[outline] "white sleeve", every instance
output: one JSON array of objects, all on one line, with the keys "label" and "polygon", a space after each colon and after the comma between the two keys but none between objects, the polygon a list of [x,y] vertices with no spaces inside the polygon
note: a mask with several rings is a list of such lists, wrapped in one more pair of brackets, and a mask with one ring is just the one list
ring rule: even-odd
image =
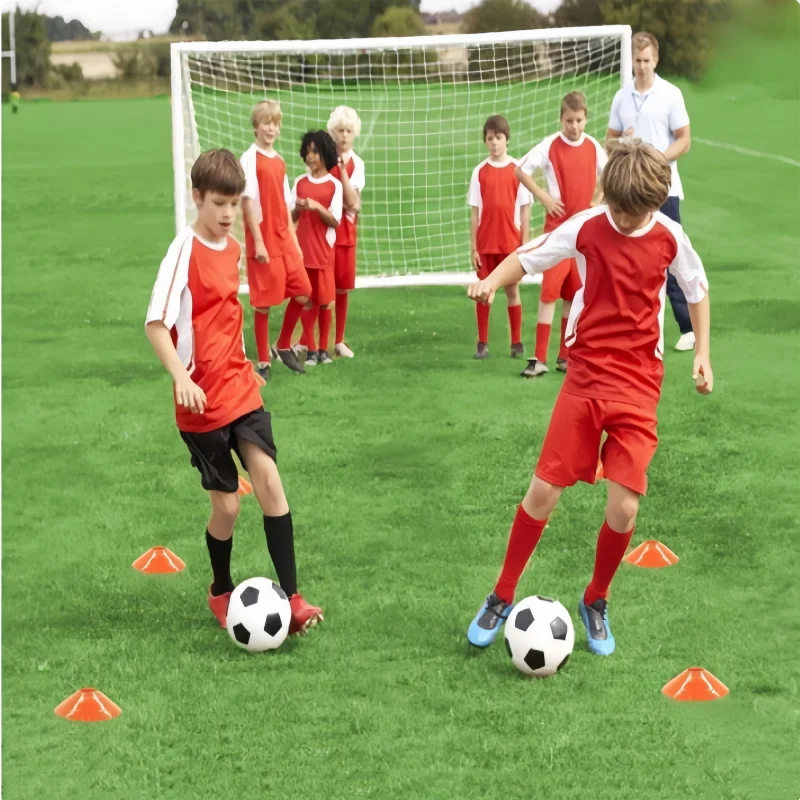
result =
[{"label": "white sleeve", "polygon": [[550,234],[545,234],[522,246],[516,251],[524,271],[528,274],[532,275],[543,272],[559,263],[566,258],[573,258],[576,254],[576,243],[578,234],[586,218],[584,214],[578,214],[561,225]]},{"label": "white sleeve", "polygon": [[356,159],[353,174],[350,178],[351,185],[359,192],[363,191],[365,184],[365,166],[363,160],[354,154],[352,158]]},{"label": "white sleeve", "polygon": [[668,118],[669,130],[672,132],[689,125],[690,122],[682,92],[676,87],[670,100],[669,120]]},{"label": "white sleeve", "polygon": [[601,144],[595,140],[597,169],[597,178],[599,179],[608,161],[608,156],[605,150]]},{"label": "white sleeve", "polygon": [[[300,180],[302,176],[297,177],[292,186],[287,204],[290,210],[294,210],[297,200],[297,187]],[[288,178],[287,183],[288,185]]]},{"label": "white sleeve", "polygon": [[520,183],[518,188],[516,200],[516,206],[519,208],[532,204],[533,200],[531,192],[521,183]]},{"label": "white sleeve", "polygon": [[480,208],[482,204],[479,176],[480,167],[476,167],[472,173],[469,186],[467,200],[467,205],[470,206]]},{"label": "white sleeve", "polygon": [[619,89],[612,102],[609,119],[608,128],[619,131],[624,131],[624,127],[621,116],[621,106],[624,89]]},{"label": "white sleeve", "polygon": [[240,161],[245,177],[245,187],[242,196],[251,200],[257,199],[259,193],[256,173],[254,161],[254,150],[248,149],[242,156]]},{"label": "white sleeve", "polygon": [[341,222],[343,210],[343,191],[341,182],[334,178],[335,190],[331,203],[328,209],[337,222]]},{"label": "white sleeve", "polygon": [[708,293],[708,282],[702,262],[682,228],[677,232],[671,228],[678,247],[677,253],[668,270],[673,274],[686,297],[687,302],[692,304],[700,302]]},{"label": "white sleeve", "polygon": [[522,170],[528,175],[532,175],[535,170],[544,170],[548,161],[548,149],[544,142],[540,142],[525,155],[519,164]]},{"label": "white sleeve", "polygon": [[288,176],[284,174],[284,183],[283,187],[284,199],[286,204],[290,209],[294,207],[293,193],[289,185]]},{"label": "white sleeve", "polygon": [[192,231],[188,228],[174,240],[160,265],[148,307],[145,324],[155,321],[161,321],[169,329],[173,328],[180,314],[183,293],[188,285],[188,276],[193,240]]}]

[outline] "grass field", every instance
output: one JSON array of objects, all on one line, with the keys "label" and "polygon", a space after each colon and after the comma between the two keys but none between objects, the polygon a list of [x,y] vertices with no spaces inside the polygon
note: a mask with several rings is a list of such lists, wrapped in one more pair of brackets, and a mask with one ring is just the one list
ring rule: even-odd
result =
[{"label": "grass field", "polygon": [[[3,108],[3,799],[11,800],[286,798],[340,800],[359,798],[594,798],[598,800],[796,800],[800,793],[798,742],[798,392],[798,181],[800,170],[785,163],[697,143],[681,165],[686,193],[685,224],[710,274],[716,389],[709,399],[695,395],[688,356],[668,351],[657,452],[635,539],[659,538],[682,557],[677,566],[660,572],[623,566],[614,586],[612,613],[618,651],[605,661],[589,655],[581,629],[569,667],[552,681],[532,682],[516,674],[501,644],[478,654],[466,646],[465,627],[496,576],[514,509],[527,485],[560,383],[558,375],[524,383],[507,351],[503,304],[492,313],[492,359],[473,363],[474,313],[461,288],[360,291],[352,298],[349,337],[358,357],[297,378],[279,370],[263,394],[274,419],[280,466],[296,522],[301,588],[327,611],[324,626],[268,657],[245,655],[216,627],[204,603],[209,576],[204,540],[207,503],[173,423],[169,383],[143,336],[144,314],[157,266],[173,235],[169,103],[158,100],[25,106],[15,119]],[[797,99],[757,87],[719,82],[685,89],[695,136],[798,159]],[[520,592],[556,595],[572,610],[587,579],[606,494],[602,487],[579,486],[564,495]],[[693,664],[704,665],[732,689],[728,699],[708,705],[674,704],[659,694],[663,683]],[[234,545],[234,578],[271,573],[257,506],[245,498]],[[104,725],[69,724],[51,713],[62,698],[92,684],[123,707],[122,717]],[[169,546],[189,564],[184,574],[147,578],[129,567],[137,556],[156,543]],[[531,346],[537,289],[524,288],[525,340]],[[254,350],[248,312],[247,349]]]}]

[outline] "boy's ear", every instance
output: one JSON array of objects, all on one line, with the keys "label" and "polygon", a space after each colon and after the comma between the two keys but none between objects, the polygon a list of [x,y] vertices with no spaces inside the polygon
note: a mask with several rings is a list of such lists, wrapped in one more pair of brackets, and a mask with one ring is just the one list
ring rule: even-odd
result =
[{"label": "boy's ear", "polygon": [[204,193],[196,188],[192,188],[192,199],[195,205],[197,206],[201,205],[204,199]]}]

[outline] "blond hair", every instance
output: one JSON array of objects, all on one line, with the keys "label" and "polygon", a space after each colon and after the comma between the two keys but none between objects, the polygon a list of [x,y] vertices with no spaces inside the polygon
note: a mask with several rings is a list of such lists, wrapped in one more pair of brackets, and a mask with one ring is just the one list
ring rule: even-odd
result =
[{"label": "blond hair", "polygon": [[671,169],[669,163],[662,153],[651,145],[638,141],[624,141],[616,144],[612,149],[602,176],[602,187],[607,204],[614,209],[632,215],[640,216],[659,209],[668,199],[671,180]]},{"label": "blond hair", "polygon": [[360,135],[361,127],[361,121],[357,113],[352,107],[341,105],[334,108],[330,115],[327,125],[328,132],[333,136],[335,129],[341,125],[352,127],[355,138]]},{"label": "blond hair", "polygon": [[245,187],[245,177],[240,162],[232,152],[226,149],[212,149],[201,154],[193,164],[191,172],[191,178],[192,188],[198,190],[203,197],[208,190],[227,196],[241,195]]},{"label": "blond hair", "polygon": [[272,100],[265,100],[258,103],[253,109],[251,116],[251,124],[253,128],[262,123],[273,122],[280,127],[282,116],[280,102]]},{"label": "blond hair", "polygon": [[576,112],[583,110],[588,118],[588,108],[585,96],[581,91],[571,91],[562,100],[560,112],[561,118],[568,111]]},{"label": "blond hair", "polygon": [[659,53],[659,46],[658,41],[653,34],[645,31],[641,31],[634,34],[631,40],[632,51],[637,52],[643,50],[648,47],[652,48],[657,57]]}]

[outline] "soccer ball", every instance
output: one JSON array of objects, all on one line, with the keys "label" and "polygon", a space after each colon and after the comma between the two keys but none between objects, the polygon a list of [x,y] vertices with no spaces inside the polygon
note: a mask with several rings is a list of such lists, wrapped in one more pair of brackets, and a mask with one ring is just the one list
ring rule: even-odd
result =
[{"label": "soccer ball", "polygon": [[513,609],[505,625],[505,645],[512,662],[523,674],[540,678],[551,676],[564,667],[572,651],[574,643],[574,629],[568,612],[560,602],[542,596],[533,596],[521,600]]},{"label": "soccer ball", "polygon": [[267,578],[255,577],[242,582],[232,591],[227,612],[227,631],[236,644],[249,651],[254,652],[276,649],[282,644],[288,633],[291,617],[291,610],[287,596],[280,586]]}]

